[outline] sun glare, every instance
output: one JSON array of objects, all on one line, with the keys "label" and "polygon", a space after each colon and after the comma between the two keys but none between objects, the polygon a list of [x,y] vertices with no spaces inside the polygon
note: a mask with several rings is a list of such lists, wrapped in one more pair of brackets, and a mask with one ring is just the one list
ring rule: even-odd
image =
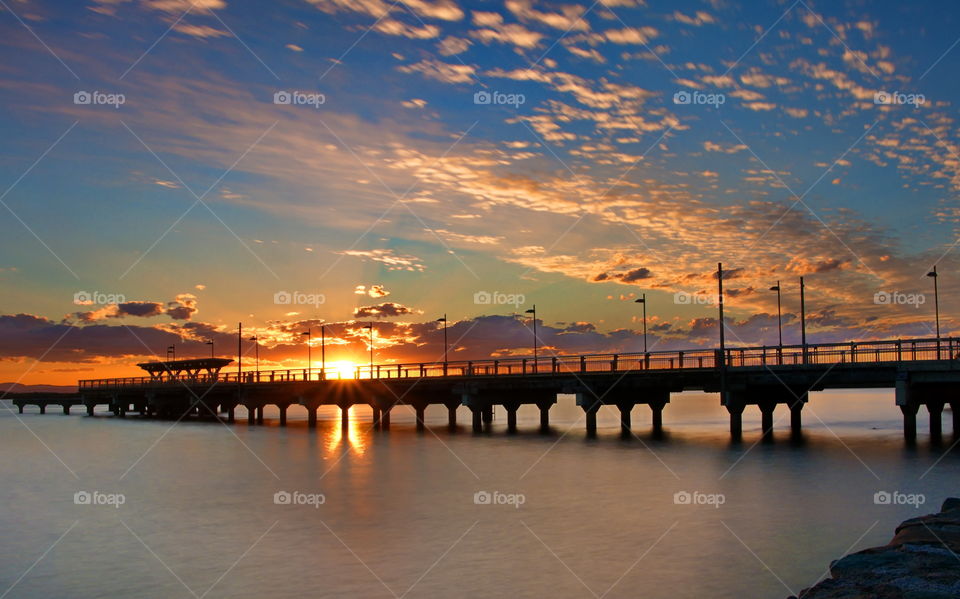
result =
[{"label": "sun glare", "polygon": [[348,360],[340,360],[342,361],[327,362],[326,366],[327,378],[353,379],[357,377],[357,364]]}]

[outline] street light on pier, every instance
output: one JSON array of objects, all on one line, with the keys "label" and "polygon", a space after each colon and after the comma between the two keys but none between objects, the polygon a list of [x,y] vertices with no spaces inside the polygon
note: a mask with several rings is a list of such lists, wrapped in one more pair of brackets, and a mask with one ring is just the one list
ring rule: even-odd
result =
[{"label": "street light on pier", "polygon": [[805,288],[804,277],[799,277],[800,285],[801,313],[801,333],[802,355],[803,363],[807,364],[808,360],[808,356],[806,336],[805,307]]},{"label": "street light on pier", "polygon": [[768,290],[777,292],[777,297],[778,331],[779,346],[782,350],[783,343],[782,336],[782,327],[781,304],[781,290],[780,281],[778,280],[776,285],[773,286]]},{"label": "street light on pier", "polygon": [[308,330],[300,334],[307,337],[308,360],[307,367],[307,379],[309,380],[311,377],[312,353],[312,343],[311,328],[308,326]]},{"label": "street light on pier", "polygon": [[208,340],[205,344],[210,346],[211,348],[211,358],[215,358],[214,341],[212,340]]},{"label": "street light on pier", "polygon": [[175,345],[169,345],[166,351],[166,356],[168,361],[172,360],[175,361],[176,359],[175,349]]},{"label": "street light on pier", "polygon": [[249,340],[255,342],[255,353],[256,375],[257,380],[259,383],[259,349],[258,336],[252,336]]},{"label": "street light on pier", "polygon": [[532,309],[525,310],[525,313],[532,314],[533,326],[533,354],[534,358],[533,367],[533,372],[536,373],[537,371],[537,340],[536,325],[537,321],[536,310],[536,305],[534,304]]},{"label": "street light on pier", "polygon": [[940,331],[939,311],[938,290],[938,274],[936,265],[934,265],[931,271],[927,273],[927,276],[932,278],[934,283],[935,309],[936,334],[937,344],[938,358],[939,360],[940,338],[941,338]]},{"label": "street light on pier", "polygon": [[374,327],[371,321],[365,328],[369,329],[369,347],[370,357],[369,361],[370,369],[370,378],[373,379],[374,367],[374,337],[373,333],[374,331]]},{"label": "street light on pier", "polygon": [[639,303],[643,304],[643,331],[644,349],[644,353],[647,353],[647,320],[646,309],[645,292],[641,298],[635,300],[635,303]]},{"label": "street light on pier", "polygon": [[443,360],[444,364],[444,375],[447,371],[448,357],[448,336],[447,330],[448,322],[446,312],[442,318],[437,319],[436,323],[443,322],[444,344]]},{"label": "street light on pier", "polygon": [[321,380],[326,380],[325,369],[325,324],[320,324],[321,332]]}]

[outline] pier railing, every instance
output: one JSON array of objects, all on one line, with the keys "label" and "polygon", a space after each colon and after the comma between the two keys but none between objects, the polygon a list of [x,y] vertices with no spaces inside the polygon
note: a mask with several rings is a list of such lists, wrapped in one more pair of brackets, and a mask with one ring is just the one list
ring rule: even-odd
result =
[{"label": "pier railing", "polygon": [[669,371],[703,369],[762,367],[778,368],[823,365],[851,366],[893,363],[954,360],[960,359],[960,339],[953,338],[917,339],[735,348],[725,348],[722,358],[720,349],[705,349],[628,353],[545,356],[433,362],[364,365],[347,374],[338,369],[311,368],[233,372],[194,375],[167,373],[156,376],[79,380],[79,390],[142,387],[184,383],[263,383],[304,382],[343,379],[394,379],[456,377],[523,376],[651,371]]}]

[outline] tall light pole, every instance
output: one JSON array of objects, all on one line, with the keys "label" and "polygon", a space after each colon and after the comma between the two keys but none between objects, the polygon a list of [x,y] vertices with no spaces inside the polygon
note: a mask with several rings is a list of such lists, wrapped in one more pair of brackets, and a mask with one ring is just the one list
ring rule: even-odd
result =
[{"label": "tall light pole", "polygon": [[799,278],[800,282],[801,316],[801,332],[802,354],[803,363],[807,365],[808,357],[806,335],[805,312],[805,291],[804,276]]},{"label": "tall light pole", "polygon": [[237,338],[238,346],[237,354],[238,372],[237,371],[238,379],[238,384],[242,377],[242,321],[238,325],[238,334]]},{"label": "tall light pole", "polygon": [[635,300],[635,303],[639,303],[643,304],[643,331],[644,349],[644,353],[647,353],[647,320],[646,309],[645,292],[641,298]]},{"label": "tall light pole", "polygon": [[308,381],[311,377],[312,353],[312,334],[311,329],[309,326],[307,331],[301,333],[301,335],[307,337],[308,358],[307,369],[307,377]]},{"label": "tall light pole", "polygon": [[175,361],[176,359],[175,349],[175,345],[170,345],[167,349],[167,360],[170,361],[171,359],[171,353],[172,355],[172,360]]},{"label": "tall light pole", "polygon": [[210,346],[211,348],[211,358],[215,358],[214,347],[214,341],[210,340],[205,343],[205,344]]},{"label": "tall light pole", "polygon": [[370,378],[373,379],[374,369],[374,338],[373,334],[374,328],[372,321],[365,327],[369,329],[369,344],[370,358],[369,362],[370,366]]},{"label": "tall light pole", "polygon": [[937,343],[937,359],[940,359],[940,336],[939,308],[938,291],[938,274],[936,265],[934,265],[931,271],[927,273],[927,276],[933,278],[934,284],[935,308],[936,335]]},{"label": "tall light pole", "polygon": [[533,324],[533,335],[534,339],[533,348],[534,361],[533,366],[533,372],[536,373],[537,371],[537,341],[536,324],[537,320],[536,311],[536,305],[534,304],[532,309],[525,310],[525,313],[532,314]]},{"label": "tall light pole", "polygon": [[326,379],[325,368],[325,324],[321,324],[321,379],[324,380]]},{"label": "tall light pole", "polygon": [[778,335],[780,349],[783,346],[782,333],[781,299],[781,290],[780,281],[778,280],[775,286],[770,287],[770,291],[776,291],[777,293]]},{"label": "tall light pole", "polygon": [[255,342],[255,352],[256,374],[256,379],[259,383],[259,349],[258,336],[253,336],[248,340]]},{"label": "tall light pole", "polygon": [[725,344],[724,315],[723,276],[722,263],[718,263],[717,277],[718,279],[718,302],[719,318],[720,340],[720,347],[723,364],[726,364]]},{"label": "tall light pole", "polygon": [[435,322],[443,322],[444,344],[443,360],[444,364],[444,375],[447,371],[448,357],[448,352],[449,344],[448,346],[447,325],[448,322],[446,313],[439,319]]}]

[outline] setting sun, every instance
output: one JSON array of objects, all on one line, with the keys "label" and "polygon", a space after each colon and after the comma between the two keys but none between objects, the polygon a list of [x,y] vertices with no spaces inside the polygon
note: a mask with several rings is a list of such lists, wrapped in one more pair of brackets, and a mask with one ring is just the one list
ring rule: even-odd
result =
[{"label": "setting sun", "polygon": [[357,378],[357,371],[358,365],[352,361],[346,360],[339,360],[341,361],[327,362],[326,367],[327,378],[352,379]]}]

